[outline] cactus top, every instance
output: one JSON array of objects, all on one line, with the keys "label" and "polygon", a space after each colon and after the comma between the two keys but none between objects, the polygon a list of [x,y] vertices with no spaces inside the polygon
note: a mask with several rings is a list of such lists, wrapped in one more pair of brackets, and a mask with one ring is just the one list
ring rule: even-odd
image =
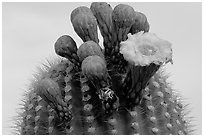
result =
[{"label": "cactus top", "polygon": [[144,33],[143,31],[140,32],[133,35],[129,34],[128,33],[128,38],[127,40],[120,43],[120,53],[123,54],[124,59],[128,61],[129,63],[134,65],[137,66],[145,66],[151,64],[149,63],[154,63],[158,65],[165,63],[171,62],[172,64],[172,52],[171,43],[165,40],[158,38],[155,34],[147,32],[148,33]]}]

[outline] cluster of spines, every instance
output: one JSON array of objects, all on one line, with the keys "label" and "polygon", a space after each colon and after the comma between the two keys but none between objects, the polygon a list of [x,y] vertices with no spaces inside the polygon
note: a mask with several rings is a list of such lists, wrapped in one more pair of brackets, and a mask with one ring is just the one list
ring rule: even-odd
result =
[{"label": "cluster of spines", "polygon": [[[159,71],[150,79],[149,84],[143,91],[143,97],[141,103],[130,110],[126,112],[127,121],[128,125],[124,126],[124,115],[119,108],[118,112],[119,113],[115,112],[108,116],[103,116],[104,112],[99,111],[100,105],[97,109],[97,104],[101,102],[98,99],[94,100],[95,97],[91,97],[95,94],[96,98],[97,96],[94,87],[91,87],[89,82],[85,77],[80,75],[78,82],[78,89],[72,84],[73,78],[72,68],[71,65],[65,70],[66,74],[64,77],[65,84],[64,91],[65,91],[64,98],[65,102],[70,105],[69,110],[74,118],[70,121],[62,121],[65,122],[70,123],[70,125],[63,124],[56,121],[60,119],[55,110],[49,105],[39,96],[34,93],[35,87],[27,96],[27,100],[24,106],[25,111],[23,116],[23,124],[21,124],[21,128],[22,134],[104,134],[105,131],[107,135],[108,134],[127,134],[127,132],[125,133],[124,129],[127,128],[128,134],[189,134],[188,123],[185,119],[183,114],[184,108],[175,96],[173,91],[166,81],[166,78]],[[73,120],[79,120],[81,124],[74,124]],[[78,131],[79,127],[79,125],[81,126],[81,131]],[[101,117],[105,121],[100,122]],[[75,100],[76,96],[78,96],[78,100]],[[79,110],[76,110],[78,106]]]},{"label": "cluster of spines", "polygon": [[143,97],[142,102],[138,106],[134,107],[132,111],[130,111],[130,115],[135,117],[132,117],[132,122],[129,123],[132,125],[138,125],[134,127],[136,128],[135,133],[138,129],[140,134],[180,134],[189,134],[188,129],[186,124],[185,126],[185,121],[181,114],[183,110],[182,104],[178,102],[178,99],[174,98],[171,88],[165,85],[168,85],[164,78],[160,76],[159,72],[158,72],[150,79],[149,84],[144,90],[143,93]]},{"label": "cluster of spines", "polygon": [[110,116],[108,116],[107,120],[108,134],[112,135],[116,135],[121,133],[120,127],[120,123],[118,121],[118,116],[115,112]]},{"label": "cluster of spines", "polygon": [[34,128],[35,126],[35,119],[36,113],[35,108],[37,105],[37,99],[36,94],[32,93],[34,94],[29,94],[28,96],[28,100],[25,105],[25,110],[23,114],[24,114],[23,116],[24,118],[22,119],[26,120],[24,122],[24,126],[26,126],[21,128],[25,129],[21,131],[25,134],[35,134]]},{"label": "cluster of spines", "polygon": [[[23,101],[24,102],[23,107],[23,113],[20,114],[21,120],[21,124],[18,124],[20,127],[21,134],[30,134],[28,135],[37,134],[63,134],[64,132],[61,128],[63,127],[61,126],[57,126],[61,124],[60,117],[54,109],[43,99],[38,95],[36,93],[39,89],[39,81],[45,77],[52,78],[52,80],[58,83],[59,85],[64,85],[63,82],[64,77],[62,73],[64,73],[64,68],[66,68],[69,62],[65,61],[61,61],[55,64],[50,64],[50,67],[46,65],[45,69],[40,71],[39,75],[36,75],[35,79],[32,84],[30,90],[29,88],[29,92],[26,93],[25,98]],[[62,86],[60,88],[62,93],[63,92],[62,88],[64,87]],[[65,112],[60,112],[63,113]]]},{"label": "cluster of spines", "polygon": [[23,133],[21,134],[41,134],[42,132],[46,134],[48,134],[48,119],[47,102],[46,102],[39,96],[34,93],[30,93],[32,94],[29,94],[29,100],[25,105],[25,109],[23,117],[24,127],[20,127],[24,130],[22,130]]},{"label": "cluster of spines", "polygon": [[48,131],[49,135],[55,134],[56,133],[55,129],[56,131],[54,122],[55,116],[55,114],[54,109],[53,109],[48,105],[47,109],[48,111],[48,128],[49,126]]},{"label": "cluster of spines", "polygon": [[80,83],[82,95],[82,104],[84,120],[84,131],[85,133],[83,134],[92,134],[92,135],[97,133],[97,127],[95,117],[93,113],[93,109],[94,105],[92,103],[94,102],[91,102],[92,98],[91,90],[88,83],[88,79],[82,75],[80,77]]},{"label": "cluster of spines", "polygon": [[71,64],[70,66],[66,68],[65,72],[65,76],[64,78],[65,82],[65,86],[64,88],[65,94],[64,98],[65,102],[67,105],[67,111],[70,113],[71,117],[70,121],[66,121],[67,123],[66,127],[65,128],[65,133],[67,134],[71,134],[73,131],[73,127],[71,125],[71,121],[73,116],[73,112],[72,108],[73,106],[72,91],[73,90],[72,87],[71,83],[72,79],[72,74],[71,72],[73,71],[73,67]]}]

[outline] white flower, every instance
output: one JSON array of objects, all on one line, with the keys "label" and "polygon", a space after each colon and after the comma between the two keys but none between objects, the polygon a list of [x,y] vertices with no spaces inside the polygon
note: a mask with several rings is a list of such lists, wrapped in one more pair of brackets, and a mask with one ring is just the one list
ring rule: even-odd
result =
[{"label": "white flower", "polygon": [[141,32],[131,35],[129,32],[128,37],[128,39],[127,40],[120,43],[120,53],[123,54],[124,59],[128,61],[129,63],[134,65],[137,66],[145,66],[151,64],[149,63],[154,63],[158,65],[160,65],[164,63],[172,62],[172,52],[171,43],[165,40],[163,40],[159,38],[154,34],[149,32],[145,33],[142,30]]}]

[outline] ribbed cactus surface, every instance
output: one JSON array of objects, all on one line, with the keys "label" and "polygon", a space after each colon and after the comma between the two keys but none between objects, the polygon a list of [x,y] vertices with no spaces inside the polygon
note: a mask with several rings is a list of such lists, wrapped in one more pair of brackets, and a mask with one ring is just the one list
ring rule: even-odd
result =
[{"label": "ribbed cactus surface", "polygon": [[[54,45],[56,54],[63,57],[48,66],[37,75],[26,95],[23,106],[23,111],[19,116],[21,120],[18,124],[20,134],[42,134],[51,135],[55,134],[60,135],[68,134],[72,135],[76,134],[85,135],[91,134],[96,135],[106,134],[119,135],[139,134],[143,135],[172,134],[190,134],[189,122],[185,119],[184,107],[168,82],[162,67],[167,63],[172,61],[172,53],[171,44],[167,41],[157,37],[155,34],[148,32],[150,27],[146,17],[143,13],[134,10],[134,8],[128,5],[122,4],[117,5],[114,9],[108,4],[104,2],[93,2],[90,7],[80,6],[72,11],[70,19],[73,25],[75,31],[84,42],[78,48],[75,42],[70,35],[64,35],[58,38]],[[103,50],[99,44],[97,25],[103,37]]]}]

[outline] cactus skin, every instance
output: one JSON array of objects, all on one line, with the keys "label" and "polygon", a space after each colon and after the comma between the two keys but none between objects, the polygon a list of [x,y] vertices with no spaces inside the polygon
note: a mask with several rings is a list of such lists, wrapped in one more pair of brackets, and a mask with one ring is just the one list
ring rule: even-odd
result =
[{"label": "cactus skin", "polygon": [[[93,2],[90,8],[86,7],[80,7],[74,10],[71,15],[71,21],[76,32],[84,42],[77,50],[76,45],[71,36],[65,35],[61,36],[55,44],[55,53],[64,58],[57,61],[49,66],[46,66],[46,70],[42,70],[33,82],[25,97],[23,108],[23,113],[19,115],[21,122],[17,125],[20,126],[19,134],[64,135],[68,134],[73,135],[77,134],[80,135],[123,135],[137,134],[144,135],[170,135],[191,134],[190,124],[185,117],[185,106],[183,106],[176,94],[167,81],[167,76],[165,75],[161,65],[157,65],[153,63],[148,66],[134,66],[128,63],[119,52],[119,43],[127,39],[127,34],[130,33],[134,34],[142,30],[148,33],[149,29],[149,24],[144,14],[137,12],[130,6],[120,4],[113,9],[106,2]],[[103,53],[98,44],[97,31],[88,25],[88,21],[95,27],[96,23],[96,19],[104,40],[105,53]],[[97,65],[94,67],[94,60]],[[93,20],[88,20],[91,17]]]}]

